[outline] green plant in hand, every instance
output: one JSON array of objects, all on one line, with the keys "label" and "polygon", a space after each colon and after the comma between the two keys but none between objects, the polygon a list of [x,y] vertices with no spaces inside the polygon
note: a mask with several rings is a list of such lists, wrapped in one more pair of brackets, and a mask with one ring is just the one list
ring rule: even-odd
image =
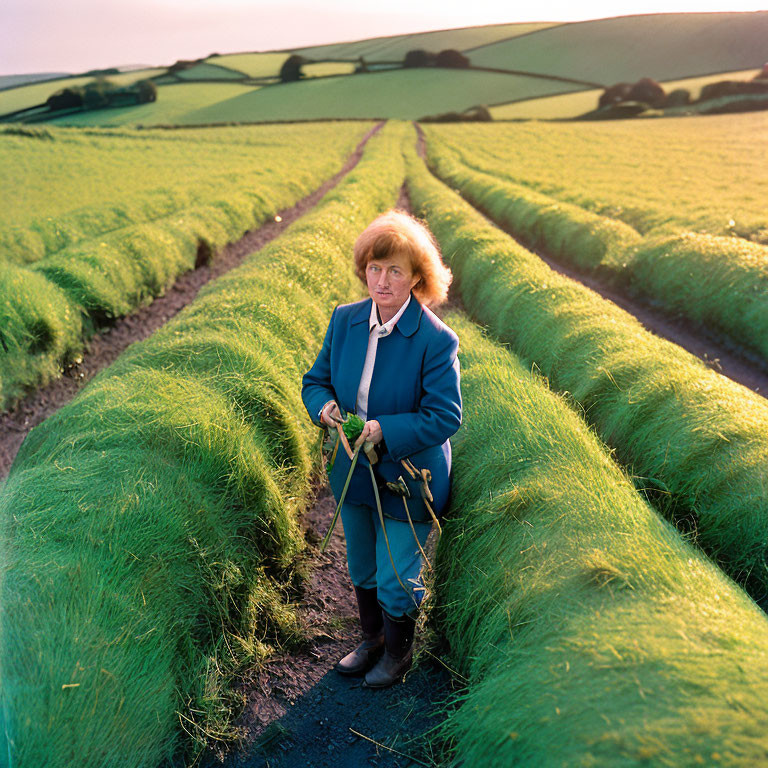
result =
[{"label": "green plant in hand", "polygon": [[342,424],[342,428],[346,437],[350,444],[357,440],[364,428],[364,423],[362,419],[355,414],[349,414],[347,418]]}]

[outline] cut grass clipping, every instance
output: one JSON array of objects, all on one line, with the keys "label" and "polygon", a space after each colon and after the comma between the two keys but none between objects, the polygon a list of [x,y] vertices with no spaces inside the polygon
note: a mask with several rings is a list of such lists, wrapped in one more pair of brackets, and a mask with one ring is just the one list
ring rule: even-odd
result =
[{"label": "cut grass clipping", "polygon": [[609,282],[689,320],[696,325],[724,336],[738,346],[745,347],[768,361],[768,246],[740,238],[679,231],[642,237],[627,224],[585,210],[574,204],[562,202],[525,187],[466,166],[441,144],[429,144],[430,163],[439,177],[460,191],[466,199],[483,210],[489,217],[529,247],[542,249],[555,259],[587,271],[598,273]]},{"label": "cut grass clipping", "polygon": [[532,375],[507,351],[486,339],[464,316],[450,312],[445,321],[459,333],[465,420],[454,440],[454,477],[451,507],[436,554],[433,618],[450,647],[447,663],[469,679],[466,691],[446,708],[447,719],[438,729],[461,765],[506,768],[510,766],[722,766],[750,768],[768,761],[768,620],[747,595],[643,501],[591,429],[539,377]]},{"label": "cut grass clipping", "polygon": [[13,768],[155,766],[178,751],[195,754],[207,743],[237,736],[230,719],[242,702],[231,692],[230,677],[242,664],[258,662],[275,644],[289,646],[303,639],[291,601],[302,569],[296,559],[304,547],[296,515],[306,502],[318,430],[308,420],[300,398],[301,376],[317,355],[334,305],[361,288],[353,272],[352,245],[359,232],[397,197],[405,169],[397,161],[403,129],[392,126],[371,138],[360,163],[318,208],[237,269],[205,287],[196,301],[149,339],[133,346],[114,364],[100,373],[73,402],[30,432],[0,493],[0,663],[2,670],[3,756],[9,755]]},{"label": "cut grass clipping", "polygon": [[677,346],[648,333],[636,319],[579,284],[561,276],[494,226],[429,173],[416,155],[411,141],[403,145],[409,157],[409,187],[415,211],[425,216],[439,242],[467,311],[513,349],[529,364],[536,365],[558,391],[569,393],[605,442],[615,449],[617,459],[639,476],[637,481],[665,514],[676,520],[735,579],[745,583],[757,600],[768,595],[767,541],[768,511],[768,403],[758,395],[720,375]]}]

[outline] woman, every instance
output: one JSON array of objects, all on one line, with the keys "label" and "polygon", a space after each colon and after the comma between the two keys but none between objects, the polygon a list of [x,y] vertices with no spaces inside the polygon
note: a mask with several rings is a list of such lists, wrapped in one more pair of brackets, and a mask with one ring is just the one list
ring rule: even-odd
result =
[{"label": "woman", "polygon": [[[450,484],[451,454],[449,439],[461,425],[461,405],[457,336],[426,307],[444,302],[452,277],[428,228],[403,211],[391,210],[377,217],[359,236],[354,247],[355,271],[369,291],[370,298],[335,308],[318,358],[303,378],[302,398],[313,423],[334,429],[347,414],[355,413],[366,423],[355,447],[369,441],[376,446],[375,480],[383,515],[379,514],[369,463],[361,449],[341,512],[346,542],[348,568],[358,602],[363,642],[335,666],[341,674],[364,674],[367,687],[386,687],[399,680],[411,664],[413,633],[424,589],[420,574],[423,562],[422,551],[433,522],[425,502],[423,478],[411,476],[413,468],[429,470],[433,512],[438,518],[447,504]],[[352,463],[344,450],[338,448],[330,474],[330,485],[338,503]],[[396,494],[387,482],[399,485],[402,493]]]}]

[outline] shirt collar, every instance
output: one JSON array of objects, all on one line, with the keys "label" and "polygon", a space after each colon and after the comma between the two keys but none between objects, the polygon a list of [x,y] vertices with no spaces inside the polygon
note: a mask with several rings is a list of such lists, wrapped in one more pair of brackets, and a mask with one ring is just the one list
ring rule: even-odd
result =
[{"label": "shirt collar", "polygon": [[377,309],[376,303],[372,300],[371,310],[369,320],[369,332],[379,326],[378,337],[380,338],[390,334],[410,303],[411,298],[410,293],[408,297],[394,316],[384,324],[380,324],[378,320]]}]

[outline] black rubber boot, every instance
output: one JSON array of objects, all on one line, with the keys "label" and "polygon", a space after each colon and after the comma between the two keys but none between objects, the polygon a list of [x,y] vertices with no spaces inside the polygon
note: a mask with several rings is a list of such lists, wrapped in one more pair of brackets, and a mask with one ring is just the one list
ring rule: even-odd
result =
[{"label": "black rubber boot", "polygon": [[354,585],[358,606],[363,638],[363,642],[336,664],[335,669],[342,675],[361,675],[371,668],[381,655],[384,650],[385,636],[384,637],[382,611],[377,599],[377,588],[362,588]]},{"label": "black rubber boot", "polygon": [[388,687],[401,680],[405,672],[410,668],[412,662],[413,642],[415,626],[415,619],[405,615],[395,618],[384,612],[385,652],[374,667],[366,674],[364,683],[365,687],[378,688]]}]

